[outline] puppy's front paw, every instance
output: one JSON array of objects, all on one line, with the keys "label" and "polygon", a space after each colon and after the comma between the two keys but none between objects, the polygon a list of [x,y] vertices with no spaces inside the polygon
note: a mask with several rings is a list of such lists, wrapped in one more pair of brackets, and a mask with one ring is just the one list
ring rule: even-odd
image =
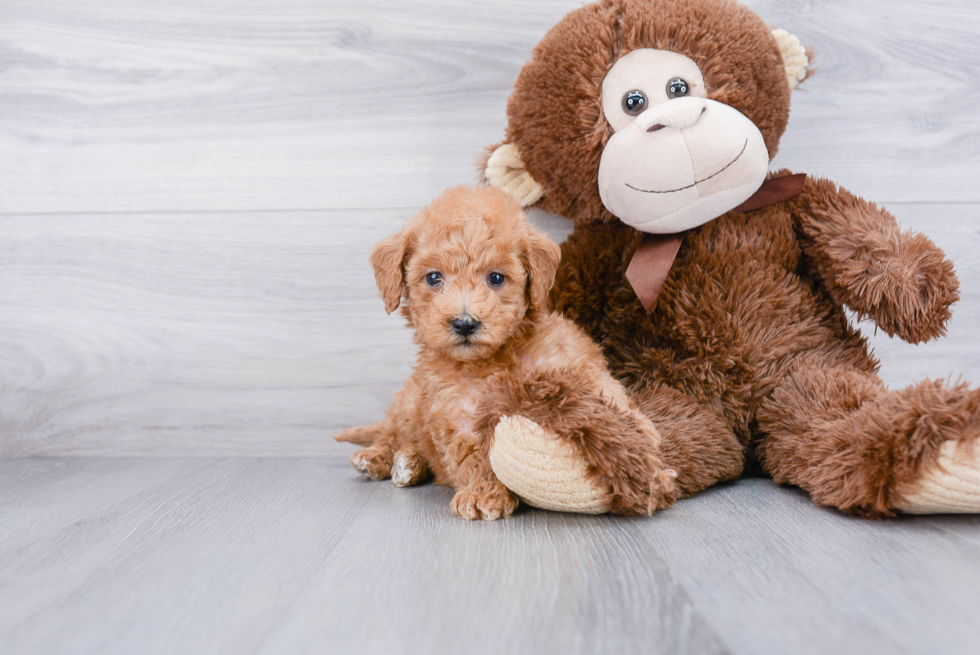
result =
[{"label": "puppy's front paw", "polygon": [[652,466],[643,477],[632,477],[628,476],[615,480],[612,486],[614,491],[612,509],[613,513],[629,515],[651,515],[655,512],[670,507],[677,498],[679,491],[676,481],[677,475],[676,470]]},{"label": "puppy's front paw", "polygon": [[391,476],[392,462],[392,453],[390,448],[386,446],[374,446],[355,451],[351,457],[351,463],[354,468],[370,479],[378,481],[386,479]]},{"label": "puppy's front paw", "polygon": [[518,505],[518,500],[499,482],[492,485],[482,485],[471,487],[458,491],[451,502],[451,508],[454,514],[458,517],[470,520],[476,519],[493,520],[510,517]]}]

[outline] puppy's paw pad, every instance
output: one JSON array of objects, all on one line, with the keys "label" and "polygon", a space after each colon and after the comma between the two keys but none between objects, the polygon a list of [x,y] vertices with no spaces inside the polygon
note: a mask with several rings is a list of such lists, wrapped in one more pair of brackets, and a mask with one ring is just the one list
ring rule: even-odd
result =
[{"label": "puppy's paw pad", "polygon": [[410,486],[413,472],[409,467],[410,465],[405,457],[397,457],[391,471],[391,479],[393,484],[400,487]]},{"label": "puppy's paw pad", "polygon": [[352,466],[366,477],[372,480],[383,480],[390,476],[390,456],[382,450],[371,448],[367,448],[354,452],[351,457],[351,462]]},{"label": "puppy's paw pad", "polygon": [[355,453],[351,458],[351,462],[352,466],[366,477],[370,479],[371,477],[369,470],[369,462],[367,456],[363,455],[359,453]]},{"label": "puppy's paw pad", "polygon": [[413,486],[418,483],[425,475],[425,467],[418,456],[400,454],[395,457],[395,462],[391,470],[391,478],[394,485],[401,487]]}]

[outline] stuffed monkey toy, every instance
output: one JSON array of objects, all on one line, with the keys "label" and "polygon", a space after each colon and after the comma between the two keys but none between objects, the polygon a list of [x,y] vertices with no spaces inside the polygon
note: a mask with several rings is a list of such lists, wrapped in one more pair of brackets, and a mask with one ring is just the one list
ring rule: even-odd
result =
[{"label": "stuffed monkey toy", "polygon": [[562,215],[574,222],[551,295],[552,307],[575,321],[601,346],[611,370],[657,428],[661,439],[638,457],[608,461],[585,424],[567,424],[559,384],[501,388],[485,400],[487,446],[496,476],[524,501],[540,507],[585,512],[645,513],[617,497],[617,480],[635,485],[655,476],[643,466],[644,453],[675,470],[682,497],[741,475],[749,462],[779,482],[800,486],[819,504],[870,518],[896,514],[980,511],[980,390],[929,380],[896,391],[884,387],[866,341],[847,320],[845,306],[890,334],[913,344],[942,336],[959,287],[951,263],[927,236],[900,230],[893,215],[827,180],[767,170],[788,122],[791,90],[807,77],[808,54],[793,35],[768,27],[754,12],[732,0],[601,0],[572,12],[546,34],[521,72],[509,101],[506,141],[491,150],[483,171],[486,181],[513,194],[522,204]]}]

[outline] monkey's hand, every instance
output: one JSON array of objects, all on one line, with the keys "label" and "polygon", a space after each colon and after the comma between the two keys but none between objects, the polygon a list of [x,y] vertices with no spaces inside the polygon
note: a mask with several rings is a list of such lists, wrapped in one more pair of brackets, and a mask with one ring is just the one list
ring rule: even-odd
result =
[{"label": "monkey's hand", "polygon": [[615,223],[599,223],[577,226],[561,247],[562,255],[550,296],[551,309],[580,325],[593,339],[598,339],[604,322],[607,300],[611,280],[625,280],[625,272],[629,262],[629,256],[643,238],[636,230],[618,222]]},{"label": "monkey's hand", "polygon": [[943,335],[951,313],[950,306],[959,299],[959,284],[951,263],[942,251],[926,236],[909,231],[902,232],[893,215],[826,180],[808,179],[802,196],[794,202],[796,217],[802,233],[802,245],[823,284],[836,301],[853,309],[861,319],[870,318],[890,336],[896,336],[910,343],[924,342]]},{"label": "monkey's hand", "polygon": [[495,476],[526,503],[544,509],[584,513],[610,512],[631,515],[648,515],[671,506],[680,494],[676,471],[666,467],[661,454],[661,437],[651,422],[635,406],[622,404],[596,391],[596,376],[570,369],[498,372],[489,379],[486,393],[477,410],[476,432],[481,435]]}]

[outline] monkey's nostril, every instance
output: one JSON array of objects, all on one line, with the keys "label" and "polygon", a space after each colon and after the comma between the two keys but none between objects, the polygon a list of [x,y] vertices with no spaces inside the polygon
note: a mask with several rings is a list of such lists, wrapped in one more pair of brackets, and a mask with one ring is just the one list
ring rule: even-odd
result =
[{"label": "monkey's nostril", "polygon": [[665,128],[665,125],[659,124],[655,124],[653,125],[647,129],[647,132],[655,132],[657,131]]}]

